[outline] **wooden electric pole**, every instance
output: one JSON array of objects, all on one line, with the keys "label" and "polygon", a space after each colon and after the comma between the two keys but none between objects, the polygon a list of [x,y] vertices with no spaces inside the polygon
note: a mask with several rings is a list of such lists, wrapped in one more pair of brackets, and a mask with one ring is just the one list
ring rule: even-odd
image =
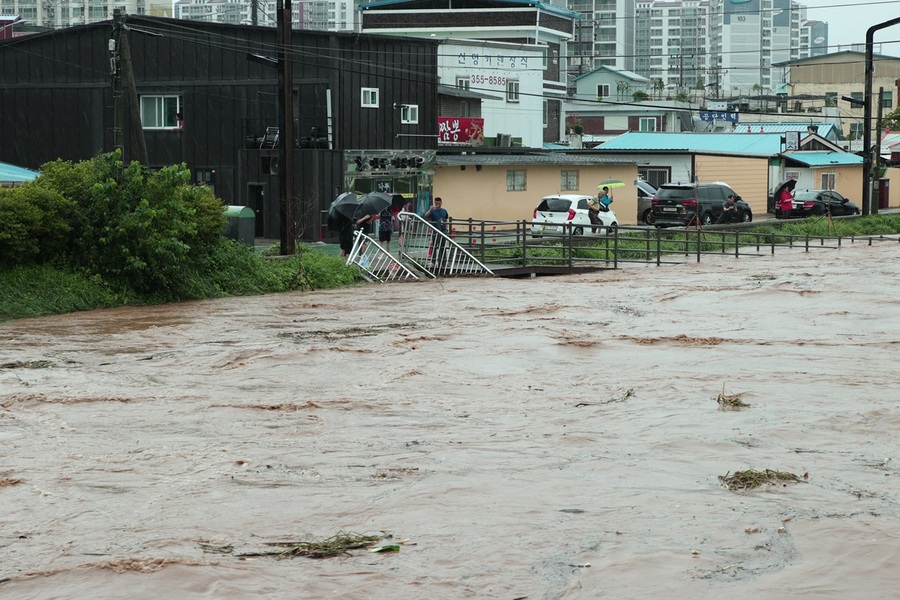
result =
[{"label": "wooden electric pole", "polygon": [[114,12],[114,26],[118,33],[118,44],[119,70],[124,78],[128,100],[133,138],[137,145],[137,159],[143,166],[149,166],[149,162],[140,113],[139,101],[137,95],[129,44],[125,29],[122,24],[122,14],[118,8]]},{"label": "wooden electric pole", "polygon": [[278,174],[281,191],[282,214],[281,233],[281,255],[294,255],[296,236],[293,205],[293,185],[294,181],[293,156],[294,143],[293,124],[292,44],[291,31],[291,0],[278,0],[277,22],[279,54],[278,89],[279,104],[279,141],[280,145]]}]

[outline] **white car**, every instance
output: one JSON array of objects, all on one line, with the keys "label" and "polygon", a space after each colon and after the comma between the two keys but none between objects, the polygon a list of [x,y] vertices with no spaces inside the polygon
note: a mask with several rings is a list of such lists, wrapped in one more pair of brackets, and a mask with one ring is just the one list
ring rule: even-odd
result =
[{"label": "white car", "polygon": [[546,234],[568,234],[570,227],[572,235],[585,235],[595,229],[604,230],[611,235],[618,227],[618,223],[615,213],[611,210],[598,212],[602,225],[591,225],[588,210],[588,204],[594,197],[578,194],[558,194],[544,197],[533,212],[532,235],[537,237]]}]

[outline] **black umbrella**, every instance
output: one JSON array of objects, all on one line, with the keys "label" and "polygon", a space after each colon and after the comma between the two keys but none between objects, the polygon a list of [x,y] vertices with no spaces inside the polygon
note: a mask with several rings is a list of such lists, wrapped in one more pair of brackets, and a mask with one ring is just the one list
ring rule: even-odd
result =
[{"label": "black umbrella", "polygon": [[345,225],[353,220],[354,215],[359,206],[360,197],[355,192],[347,192],[339,195],[330,205],[327,217],[327,222],[329,230],[338,231]]},{"label": "black umbrella", "polygon": [[779,184],[779,185],[775,190],[773,197],[776,202],[780,200],[780,196],[784,188],[793,191],[796,185],[796,179],[788,179]]},{"label": "black umbrella", "polygon": [[363,216],[376,215],[386,208],[390,207],[392,203],[392,197],[386,193],[378,192],[371,192],[363,196],[353,217],[355,221]]}]

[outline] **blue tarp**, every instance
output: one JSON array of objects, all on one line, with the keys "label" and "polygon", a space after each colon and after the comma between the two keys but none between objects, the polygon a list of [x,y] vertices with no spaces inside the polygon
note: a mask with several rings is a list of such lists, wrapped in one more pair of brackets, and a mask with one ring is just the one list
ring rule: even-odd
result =
[{"label": "blue tarp", "polygon": [[38,172],[1,162],[0,163],[0,183],[20,183],[30,181],[36,178],[39,174]]}]

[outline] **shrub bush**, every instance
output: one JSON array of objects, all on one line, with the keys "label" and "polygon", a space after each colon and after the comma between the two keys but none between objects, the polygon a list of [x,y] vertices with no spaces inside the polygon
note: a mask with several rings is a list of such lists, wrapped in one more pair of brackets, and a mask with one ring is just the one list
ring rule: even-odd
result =
[{"label": "shrub bush", "polygon": [[21,186],[0,190],[0,265],[7,267],[50,262],[57,258],[67,248],[71,229],[67,221],[73,204],[57,193],[30,182]]}]

